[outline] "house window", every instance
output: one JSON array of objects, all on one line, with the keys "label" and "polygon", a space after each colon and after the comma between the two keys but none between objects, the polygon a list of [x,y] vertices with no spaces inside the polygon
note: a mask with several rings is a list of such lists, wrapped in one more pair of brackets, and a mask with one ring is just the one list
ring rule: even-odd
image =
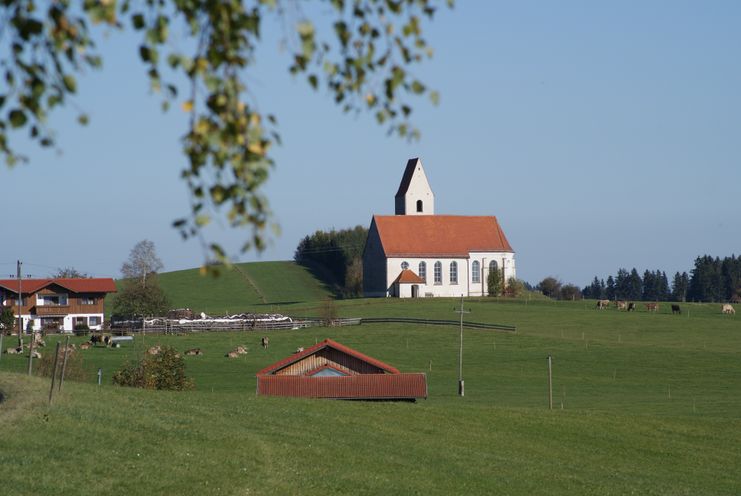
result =
[{"label": "house window", "polygon": [[423,261],[419,263],[418,270],[418,274],[421,279],[425,282],[425,285],[427,283],[426,270],[426,263]]},{"label": "house window", "polygon": [[417,200],[416,205],[416,211],[419,212],[423,212],[423,204],[422,200]]},{"label": "house window", "polygon": [[64,306],[68,305],[68,299],[66,294],[45,294],[43,295],[38,295],[37,297],[39,305],[44,306]]},{"label": "house window", "polygon": [[458,282],[458,269],[457,262],[454,261],[450,263],[449,275],[450,277],[450,284],[457,284]]},{"label": "house window", "polygon": [[403,270],[407,270],[409,267],[409,263],[407,261],[403,261],[401,264],[402,271]]},{"label": "house window", "polygon": [[101,324],[101,317],[95,316],[90,316],[88,322],[89,322],[89,326],[97,326]]},{"label": "house window", "polygon": [[492,260],[489,265],[489,271],[490,273],[494,272],[498,270],[498,265],[496,261],[494,260]]},{"label": "house window", "polygon": [[84,305],[94,305],[95,303],[95,298],[86,296],[83,296],[81,299],[81,304]]},{"label": "house window", "polygon": [[471,270],[472,272],[472,282],[475,283],[480,283],[480,263],[477,261],[473,261]]},{"label": "house window", "polygon": [[442,265],[440,261],[436,261],[434,265],[434,283],[437,284],[442,284]]}]

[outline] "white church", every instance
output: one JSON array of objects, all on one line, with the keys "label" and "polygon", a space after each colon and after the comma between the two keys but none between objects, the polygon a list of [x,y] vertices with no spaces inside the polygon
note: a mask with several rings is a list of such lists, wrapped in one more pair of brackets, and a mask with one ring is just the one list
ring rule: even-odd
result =
[{"label": "white church", "polygon": [[408,161],[398,190],[395,196],[395,216],[374,215],[371,224],[363,255],[363,288],[365,297],[451,297],[488,295],[487,278],[490,271],[499,270],[505,282],[516,275],[514,252],[495,216],[472,216],[436,215],[434,211],[434,197],[420,159],[414,158]]}]

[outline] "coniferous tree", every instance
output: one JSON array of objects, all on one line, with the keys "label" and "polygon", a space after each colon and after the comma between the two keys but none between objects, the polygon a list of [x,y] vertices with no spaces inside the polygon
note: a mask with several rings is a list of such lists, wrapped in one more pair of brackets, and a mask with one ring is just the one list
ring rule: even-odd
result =
[{"label": "coniferous tree", "polygon": [[669,301],[671,295],[669,287],[668,279],[666,274],[663,270],[660,274],[658,270],[656,272],[657,276],[658,296],[658,301]]},{"label": "coniferous tree", "polygon": [[677,272],[676,273],[673,280],[672,287],[672,299],[675,301],[685,302],[687,299],[687,294],[689,282],[689,275],[685,272],[681,273]]},{"label": "coniferous tree", "polygon": [[645,269],[642,283],[642,292],[641,299],[644,301],[657,301],[657,286],[656,281],[655,274]]},{"label": "coniferous tree", "polygon": [[615,282],[611,274],[607,279],[605,291],[605,295],[607,299],[614,300],[616,299],[616,295]]},{"label": "coniferous tree", "polygon": [[642,296],[642,281],[640,276],[635,268],[633,268],[630,273],[628,280],[628,295],[629,299],[634,300],[640,300]]},{"label": "coniferous tree", "polygon": [[626,269],[620,268],[617,274],[615,284],[616,297],[623,300],[627,299],[631,299],[630,292],[630,280],[629,282],[630,275]]}]

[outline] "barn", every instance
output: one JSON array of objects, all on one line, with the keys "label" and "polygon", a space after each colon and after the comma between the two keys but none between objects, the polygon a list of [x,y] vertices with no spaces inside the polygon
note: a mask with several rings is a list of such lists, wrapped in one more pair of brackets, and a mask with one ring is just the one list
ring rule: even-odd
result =
[{"label": "barn", "polygon": [[313,346],[270,365],[257,372],[257,395],[274,396],[358,400],[399,400],[414,401],[418,398],[427,398],[427,386],[425,373],[402,373],[392,366],[332,340],[327,339]]}]

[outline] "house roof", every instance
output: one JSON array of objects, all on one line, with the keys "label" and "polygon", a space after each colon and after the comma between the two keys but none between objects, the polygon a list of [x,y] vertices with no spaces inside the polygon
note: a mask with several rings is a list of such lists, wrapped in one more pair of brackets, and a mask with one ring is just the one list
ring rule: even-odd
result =
[{"label": "house roof", "polygon": [[427,390],[426,377],[424,373],[363,374],[339,377],[321,377],[278,375],[259,375],[257,389],[258,395],[338,399],[407,399],[424,398],[428,397]]},{"label": "house roof", "polygon": [[[74,293],[109,293],[116,292],[116,287],[112,278],[48,278],[46,279],[23,279],[20,289],[24,294],[30,294],[38,291],[53,284],[60,286]],[[14,293],[18,293],[20,280],[16,279],[0,279],[0,286]]]},{"label": "house roof", "polygon": [[419,158],[412,158],[408,160],[398,191],[394,197],[400,197],[406,195],[418,162],[419,162]]},{"label": "house roof", "polygon": [[399,283],[403,284],[407,283],[414,284],[425,284],[425,280],[424,280],[410,269],[405,269],[400,272],[394,283]]},{"label": "house roof", "polygon": [[374,220],[384,252],[387,257],[415,256],[466,257],[472,252],[514,252],[495,216],[416,215],[404,215],[386,216],[374,215]]},{"label": "house roof", "polygon": [[321,350],[325,348],[329,347],[375,366],[390,374],[400,374],[399,370],[381,361],[366,355],[346,346],[329,339],[325,340],[311,347],[307,348],[302,352],[297,353],[270,365],[257,372],[257,376],[269,375]]}]

